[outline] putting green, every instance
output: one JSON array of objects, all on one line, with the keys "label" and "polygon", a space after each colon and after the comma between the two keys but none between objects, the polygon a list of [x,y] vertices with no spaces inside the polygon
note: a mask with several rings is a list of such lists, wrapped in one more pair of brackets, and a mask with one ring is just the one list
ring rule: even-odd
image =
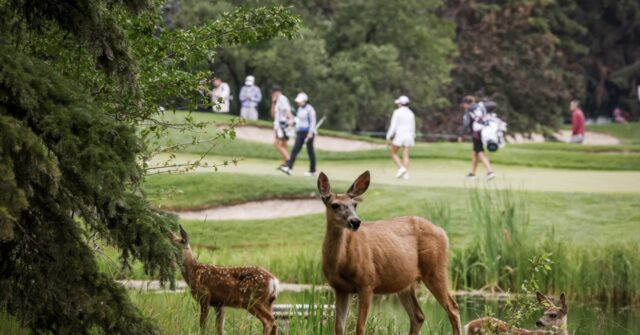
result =
[{"label": "putting green", "polygon": [[[395,179],[396,167],[390,160],[366,160],[319,162],[316,170],[325,172],[332,180],[351,181],[366,169],[372,173],[372,183],[425,187],[451,187],[460,188],[478,185],[490,185],[500,188],[507,188],[532,191],[557,192],[620,193],[640,193],[640,171],[603,171],[554,169],[494,165],[497,176],[494,180],[488,182],[483,179],[485,172],[480,166],[479,179],[470,182],[464,178],[470,167],[470,162],[451,160],[421,160],[412,160],[409,180]],[[241,161],[235,166],[221,167],[218,172],[227,173],[242,173],[258,175],[282,175],[276,168],[279,161],[248,158]],[[196,160],[199,156],[188,154],[179,154],[172,163],[182,163]],[[295,167],[294,175],[300,175],[308,169],[308,161],[300,160]],[[218,163],[229,158],[209,157],[204,161],[209,164]],[[168,156],[156,156],[151,164],[158,164],[167,160]],[[199,172],[212,171],[212,168],[198,168]]]}]

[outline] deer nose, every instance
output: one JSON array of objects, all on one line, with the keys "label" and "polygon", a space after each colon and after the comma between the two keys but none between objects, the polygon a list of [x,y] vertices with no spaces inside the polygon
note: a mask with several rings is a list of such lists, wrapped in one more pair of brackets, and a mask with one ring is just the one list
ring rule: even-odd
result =
[{"label": "deer nose", "polygon": [[358,218],[350,218],[348,221],[350,228],[355,231],[358,230],[359,227],[361,223],[361,220]]},{"label": "deer nose", "polygon": [[539,320],[536,321],[536,326],[540,328],[544,326],[544,324]]}]

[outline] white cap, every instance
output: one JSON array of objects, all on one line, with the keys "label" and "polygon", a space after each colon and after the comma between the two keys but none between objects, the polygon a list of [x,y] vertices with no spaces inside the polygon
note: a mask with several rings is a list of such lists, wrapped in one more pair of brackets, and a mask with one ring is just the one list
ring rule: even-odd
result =
[{"label": "white cap", "polygon": [[254,85],[255,81],[255,77],[250,75],[246,77],[245,81],[245,85],[250,86]]},{"label": "white cap", "polygon": [[308,97],[304,92],[300,92],[296,97],[294,100],[295,102],[300,103],[306,102],[308,101]]},{"label": "white cap", "polygon": [[410,103],[410,99],[406,96],[403,95],[399,97],[394,101],[395,104],[400,105],[406,105]]}]

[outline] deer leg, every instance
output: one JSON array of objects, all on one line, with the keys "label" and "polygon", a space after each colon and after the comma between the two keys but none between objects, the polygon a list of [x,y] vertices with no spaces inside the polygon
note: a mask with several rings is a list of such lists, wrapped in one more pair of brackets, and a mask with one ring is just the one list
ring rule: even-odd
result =
[{"label": "deer leg", "polygon": [[217,306],[216,308],[215,306],[216,316],[216,326],[218,335],[223,335],[224,333],[224,310],[222,306]]},{"label": "deer leg", "polygon": [[458,305],[448,292],[447,281],[447,272],[445,267],[444,271],[435,271],[427,275],[423,275],[423,280],[426,286],[436,299],[446,311],[451,324],[454,335],[461,335],[461,324]]},{"label": "deer leg", "polygon": [[209,310],[210,305],[209,305],[208,301],[201,301],[200,304],[201,311],[200,316],[200,332],[201,334],[205,334],[206,327]]},{"label": "deer leg", "polygon": [[405,291],[398,293],[398,297],[399,297],[402,304],[409,316],[411,324],[410,329],[410,335],[418,335],[425,319],[425,317],[417,299],[415,289],[416,288],[412,286],[411,288]]},{"label": "deer leg", "polygon": [[335,295],[336,293],[335,313],[336,318],[335,323],[335,331],[336,335],[344,335],[349,311],[349,294],[347,293],[335,291]]},{"label": "deer leg", "polygon": [[359,293],[358,299],[359,301],[359,311],[357,323],[356,334],[359,335],[364,335],[365,333],[366,321],[372,301],[373,297],[373,290],[369,287],[364,287]]},{"label": "deer leg", "polygon": [[271,311],[262,305],[258,304],[250,308],[249,312],[254,315],[262,322],[263,326],[263,335],[269,335],[277,333],[277,329],[275,323],[275,319],[273,316]]}]

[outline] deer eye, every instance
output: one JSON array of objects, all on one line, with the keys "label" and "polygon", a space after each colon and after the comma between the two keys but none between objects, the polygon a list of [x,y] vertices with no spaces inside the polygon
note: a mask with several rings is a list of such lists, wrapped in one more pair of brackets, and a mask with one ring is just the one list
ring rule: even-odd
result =
[{"label": "deer eye", "polygon": [[549,315],[550,317],[555,319],[556,317],[557,319],[557,314],[553,313]]},{"label": "deer eye", "polygon": [[335,210],[339,209],[340,208],[340,204],[334,203],[330,205],[332,206],[331,207]]},{"label": "deer eye", "polygon": [[356,203],[353,205],[355,210],[356,207],[357,209],[358,204],[359,203]]}]

